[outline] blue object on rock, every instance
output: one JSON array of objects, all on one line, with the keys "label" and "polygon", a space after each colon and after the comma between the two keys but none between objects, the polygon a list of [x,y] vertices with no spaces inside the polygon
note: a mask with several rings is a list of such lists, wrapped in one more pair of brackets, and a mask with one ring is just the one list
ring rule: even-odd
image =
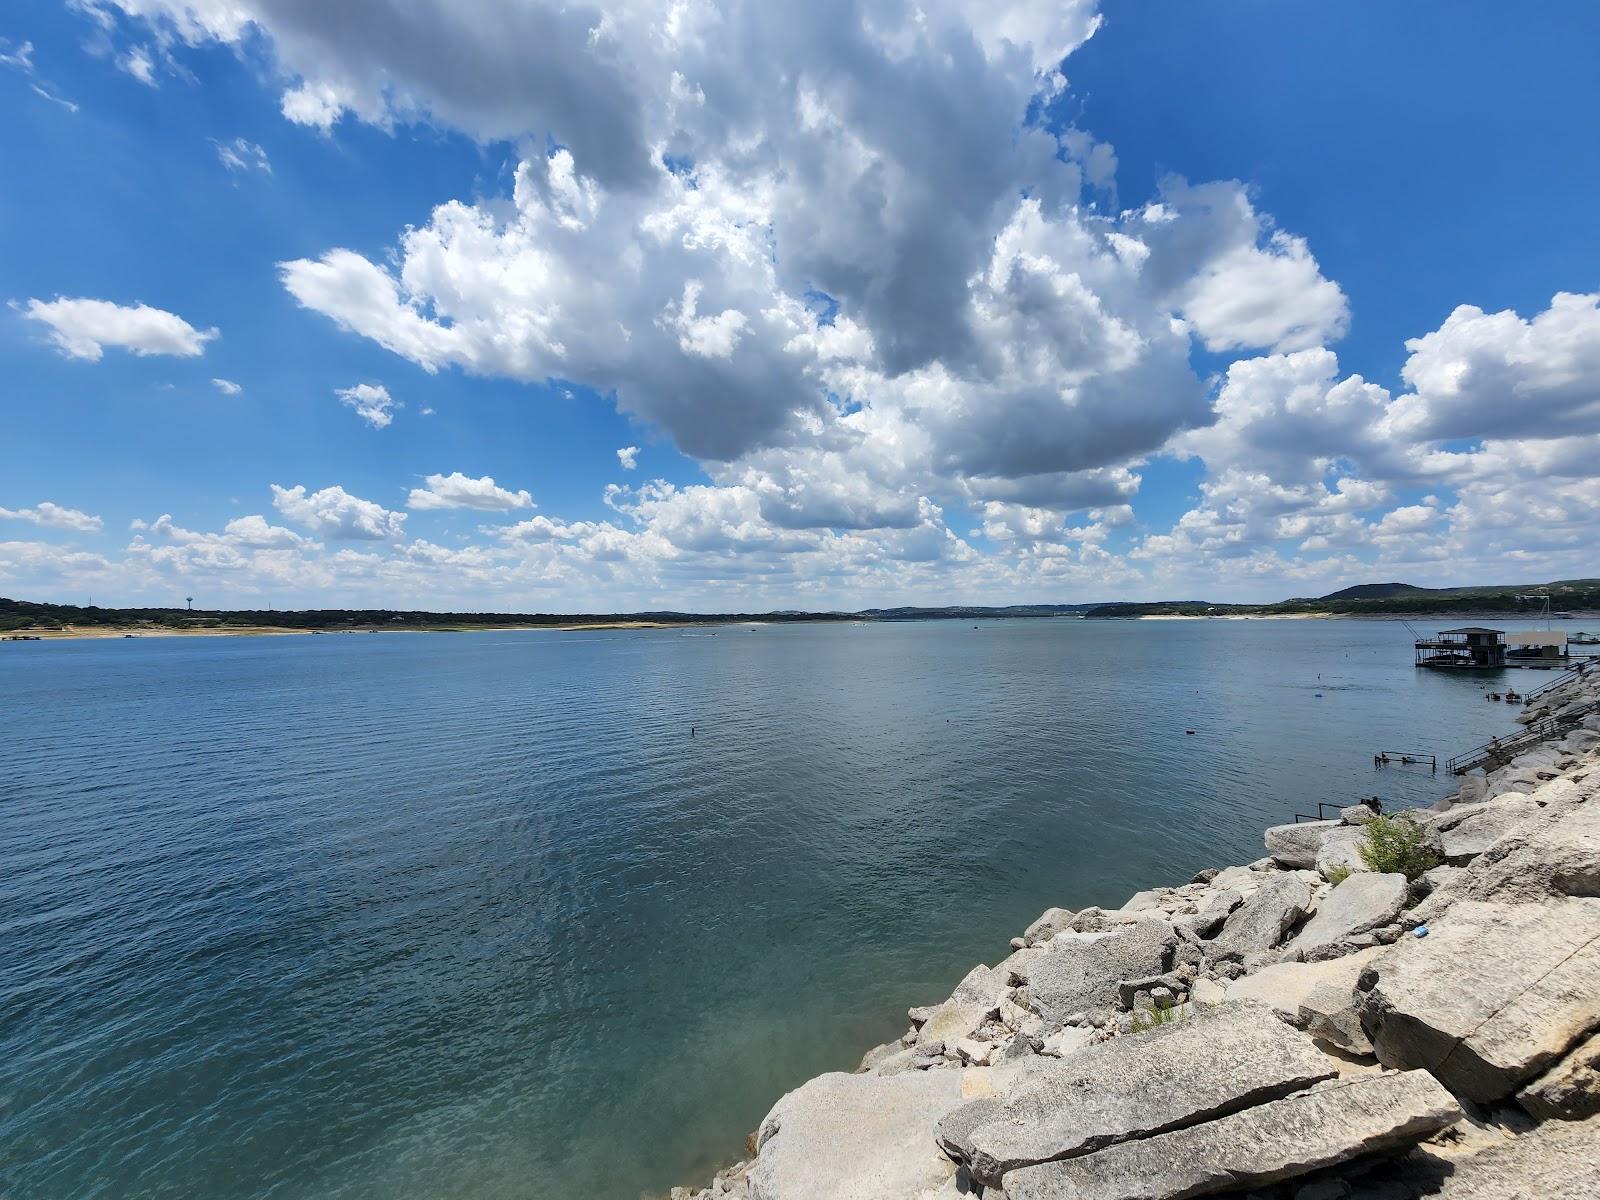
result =
[{"label": "blue object on rock", "polygon": [[1413,930],[1414,937],[1421,938],[1428,936],[1430,928],[1426,925],[1420,925]]}]

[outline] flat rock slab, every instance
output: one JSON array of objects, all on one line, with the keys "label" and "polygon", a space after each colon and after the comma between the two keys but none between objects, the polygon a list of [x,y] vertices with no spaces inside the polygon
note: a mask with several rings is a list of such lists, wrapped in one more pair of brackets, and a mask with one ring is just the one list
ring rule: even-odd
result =
[{"label": "flat rock slab", "polygon": [[1018,972],[1025,980],[1030,1003],[1044,1020],[1047,1031],[1062,1026],[1070,1015],[1117,1004],[1119,984],[1122,980],[1161,974],[1169,968],[1177,935],[1165,921],[1149,917],[1108,936],[1087,940],[1068,940],[1065,934],[1053,939],[1049,951],[1026,962]]},{"label": "flat rock slab", "polygon": [[1227,987],[1228,1002],[1258,1001],[1298,1023],[1302,1004],[1322,984],[1342,985],[1352,994],[1364,967],[1388,948],[1377,947],[1342,957],[1316,962],[1290,962],[1269,966],[1233,982]]},{"label": "flat rock slab", "polygon": [[943,1185],[954,1173],[955,1167],[939,1153],[932,1136],[938,1119],[963,1102],[963,1070],[910,1071],[888,1077],[834,1073],[821,1075],[780,1099],[759,1127],[757,1161],[748,1178],[750,1200],[917,1200],[926,1191]]},{"label": "flat rock slab", "polygon": [[1362,1021],[1380,1061],[1390,1067],[1425,1067],[1458,1094],[1486,1104],[1509,1095],[1600,1025],[1600,899],[1561,899],[1539,904],[1507,904],[1461,901],[1450,906],[1424,939],[1406,939],[1375,965],[1362,1007]]},{"label": "flat rock slab", "polygon": [[1175,1023],[1085,1048],[1039,1068],[999,1101],[986,1101],[977,1113],[958,1109],[939,1127],[939,1141],[948,1154],[968,1164],[975,1177],[989,1184],[1021,1166],[1087,1153],[1104,1146],[1206,1120],[1300,1090],[1336,1075],[1339,1064],[1260,1005],[1240,1004],[1199,1011]]},{"label": "flat rock slab", "polygon": [[[1477,810],[1441,829],[1441,840],[1446,863],[1453,866],[1465,866],[1526,820],[1541,811],[1541,806],[1526,796],[1511,796],[1472,807]],[[1448,815],[1456,816],[1460,809]]]},{"label": "flat rock slab", "polygon": [[1436,1188],[1426,1192],[1430,1200],[1591,1200],[1600,1194],[1600,1117],[1578,1122],[1549,1122],[1515,1139],[1463,1160],[1456,1160]]},{"label": "flat rock slab", "polygon": [[1278,875],[1265,884],[1229,916],[1215,938],[1205,946],[1206,956],[1214,961],[1242,960],[1247,954],[1273,948],[1280,944],[1286,931],[1302,917],[1311,903],[1311,889],[1305,881],[1293,875]]},{"label": "flat rock slab", "polygon": [[1264,843],[1269,856],[1281,866],[1289,868],[1311,868],[1315,866],[1319,851],[1331,833],[1343,825],[1341,819],[1287,824],[1267,828],[1264,833]]},{"label": "flat rock slab", "polygon": [[1353,874],[1334,887],[1318,908],[1316,913],[1290,944],[1291,949],[1308,958],[1350,936],[1372,930],[1396,921],[1404,908],[1408,891],[1407,879],[1401,874],[1363,872]]},{"label": "flat rock slab", "polygon": [[1142,1140],[1125,1142],[1085,1156],[1017,1169],[1004,1177],[1007,1200],[1173,1200],[1270,1184],[1369,1154],[1406,1147],[1445,1128],[1461,1116],[1454,1099],[1424,1071],[1369,1076],[1316,1088],[1214,1120]]}]

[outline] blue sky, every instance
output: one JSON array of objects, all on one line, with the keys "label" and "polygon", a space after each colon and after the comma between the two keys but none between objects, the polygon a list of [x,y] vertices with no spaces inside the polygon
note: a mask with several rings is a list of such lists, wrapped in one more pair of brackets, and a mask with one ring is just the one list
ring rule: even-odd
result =
[{"label": "blue sky", "polygon": [[17,0],[0,19],[0,284],[5,423],[0,443],[0,594],[67,601],[410,605],[501,609],[758,608],[1155,597],[1278,598],[1383,577],[1434,585],[1594,575],[1600,436],[1600,77],[1591,69],[1600,16],[1594,5],[1180,3],[952,4],[842,3],[787,14],[710,4],[554,8],[529,0],[477,8],[371,0],[334,21],[278,0]]}]

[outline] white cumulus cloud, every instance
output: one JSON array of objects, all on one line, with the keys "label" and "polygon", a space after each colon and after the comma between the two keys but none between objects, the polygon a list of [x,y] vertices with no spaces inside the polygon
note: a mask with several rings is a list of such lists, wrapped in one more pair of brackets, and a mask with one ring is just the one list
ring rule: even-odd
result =
[{"label": "white cumulus cloud", "polygon": [[43,501],[34,506],[20,509],[0,508],[0,519],[23,520],[41,527],[62,529],[77,532],[97,532],[103,527],[102,518],[78,510],[58,505],[49,501]]},{"label": "white cumulus cloud", "polygon": [[622,469],[630,471],[637,469],[637,456],[639,452],[639,447],[635,446],[620,447],[616,452],[617,458]]},{"label": "white cumulus cloud", "polygon": [[320,535],[337,540],[388,540],[400,538],[404,532],[405,514],[384,509],[380,504],[351,495],[337,484],[310,493],[302,484],[287,489],[273,483],[271,487],[276,509],[287,518]]},{"label": "white cumulus cloud", "polygon": [[220,336],[217,329],[199,330],[171,312],[141,304],[126,306],[103,300],[82,298],[59,298],[50,302],[31,298],[22,309],[23,316],[50,328],[50,340],[65,356],[93,361],[101,360],[105,347],[122,348],[140,356],[163,355],[194,358],[203,354],[206,343]]},{"label": "white cumulus cloud", "polygon": [[360,418],[376,430],[392,424],[394,409],[402,406],[391,397],[385,386],[362,383],[351,387],[336,390],[336,394],[344,405],[353,409]]},{"label": "white cumulus cloud", "polygon": [[534,507],[532,497],[527,490],[511,491],[498,486],[492,477],[471,478],[458,471],[448,475],[436,474],[425,477],[426,488],[411,489],[407,503],[409,508],[422,510],[467,508],[488,511],[508,511]]}]

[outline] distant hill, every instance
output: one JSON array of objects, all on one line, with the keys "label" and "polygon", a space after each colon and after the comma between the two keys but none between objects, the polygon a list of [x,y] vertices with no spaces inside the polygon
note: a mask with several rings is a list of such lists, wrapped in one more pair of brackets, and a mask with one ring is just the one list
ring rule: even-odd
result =
[{"label": "distant hill", "polygon": [[1398,596],[1414,596],[1443,593],[1441,589],[1430,589],[1397,582],[1362,584],[1348,587],[1319,598],[1321,601],[1386,599]]},{"label": "distant hill", "polygon": [[1547,596],[1551,612],[1600,609],[1600,579],[1588,578],[1535,584],[1487,585],[1434,590],[1401,583],[1358,584],[1319,598],[1295,598],[1271,604],[1238,604],[1192,601],[1121,603],[1099,606],[1083,614],[1090,619],[1135,618],[1145,616],[1263,616],[1309,614],[1340,615],[1412,615],[1477,613],[1534,614],[1544,611]]}]

